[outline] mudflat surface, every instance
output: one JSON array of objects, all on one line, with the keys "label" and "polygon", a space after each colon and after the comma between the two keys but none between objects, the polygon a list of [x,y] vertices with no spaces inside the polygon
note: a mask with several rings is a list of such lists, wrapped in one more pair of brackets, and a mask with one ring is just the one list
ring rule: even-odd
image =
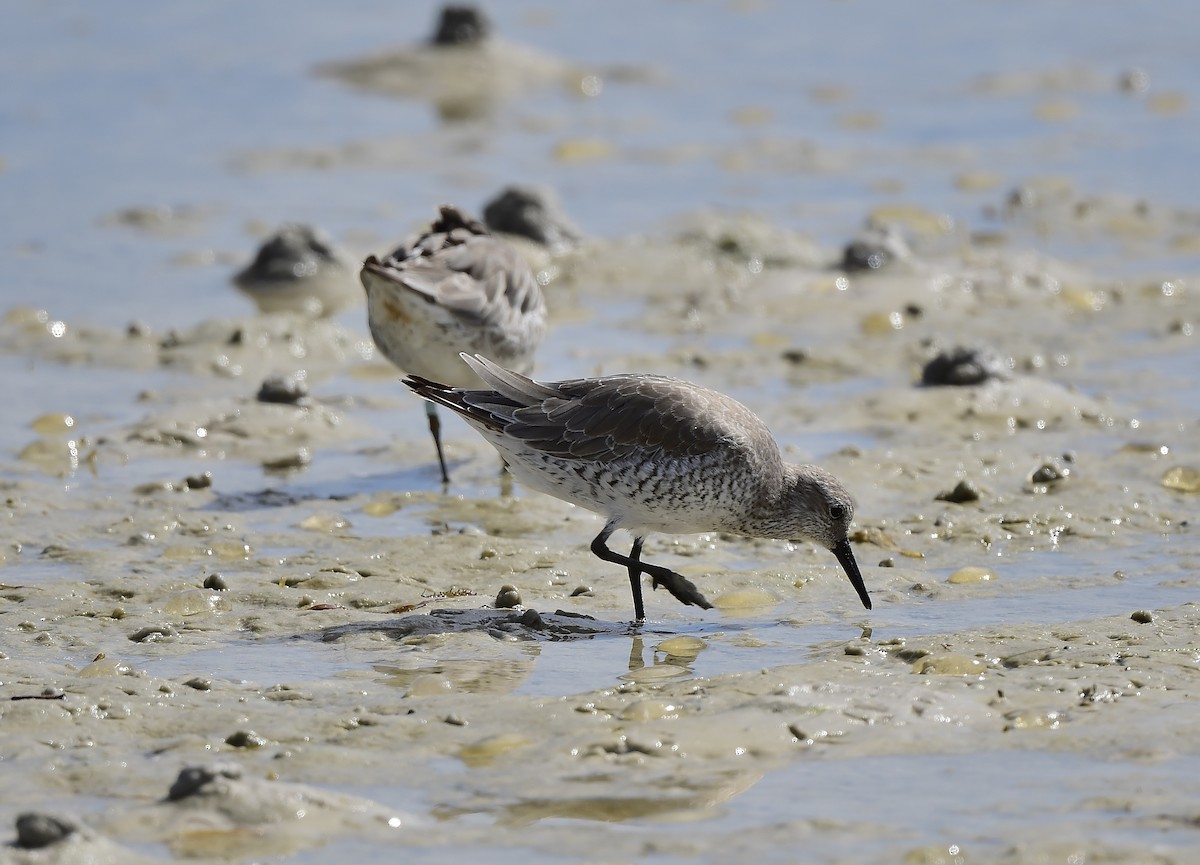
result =
[{"label": "mudflat surface", "polygon": [[[155,11],[126,35],[84,5],[18,13],[1,55],[34,75],[26,95],[3,97],[25,124],[0,150],[0,184],[46,191],[0,227],[5,270],[0,333],[0,771],[1,862],[330,861],[664,862],[787,861],[948,863],[1193,862],[1200,853],[1200,645],[1197,241],[1200,217],[1161,180],[1195,130],[1195,80],[1170,65],[1168,11],[1130,34],[1119,16],[1070,29],[1047,13],[985,51],[949,21],[898,31],[944,48],[936,87],[902,53],[886,4],[835,5],[804,23],[805,41],[824,30],[880,64],[783,67],[791,9],[655,6],[639,37],[596,43],[579,34],[625,32],[600,5],[581,4],[577,17],[520,2],[491,8],[499,40],[465,73],[419,44],[436,11],[381,40],[376,7],[364,2],[339,15],[299,3],[287,22]],[[461,422],[444,424],[453,484],[441,488],[422,409],[372,347],[360,301],[332,320],[260,313],[227,282],[277,221],[319,223],[356,254],[383,251],[447,200],[472,208],[512,180],[551,182],[589,238],[571,251],[522,246],[544,282],[552,325],[538,367],[545,379],[640,369],[685,377],[735,395],[767,420],[791,460],[816,462],[838,475],[858,500],[854,547],[876,606],[864,612],[830,554],[804,545],[712,535],[651,538],[644,553],[693,579],[716,605],[702,612],[647,589],[648,622],[634,628],[626,575],[587,552],[599,517],[501,481],[494,452]],[[846,270],[842,249],[869,216],[899,227],[910,251],[875,271]],[[292,405],[256,399],[265,378],[302,373],[309,395]],[[958,358],[959,385],[920,384],[938,351]],[[53,60],[35,46],[54,38],[76,49]],[[519,592],[519,608],[494,608],[503,586]],[[68,148],[61,134],[77,126],[93,134]],[[760,46],[734,59],[727,44]]]}]

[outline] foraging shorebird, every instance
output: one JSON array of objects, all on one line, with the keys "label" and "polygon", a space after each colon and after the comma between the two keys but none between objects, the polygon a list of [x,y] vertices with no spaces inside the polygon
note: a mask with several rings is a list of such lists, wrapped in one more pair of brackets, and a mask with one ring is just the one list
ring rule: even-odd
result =
[{"label": "foraging shorebird", "polygon": [[[383,260],[370,255],[363,264],[360,276],[367,295],[369,328],[377,347],[391,362],[408,374],[467,388],[477,381],[474,374],[460,357],[460,352],[485,353],[524,373],[531,371],[534,353],[544,334],[546,312],[543,294],[527,263],[510,245],[490,235],[484,226],[453,206],[445,205],[431,228],[409,245],[402,245]],[[429,427],[434,440],[443,482],[449,480],[440,434],[440,422],[434,402],[426,402]]]},{"label": "foraging shorebird", "polygon": [[[712,606],[687,578],[664,567],[641,561],[643,542],[649,532],[689,533],[723,531],[754,537],[807,540],[832,550],[867,610],[872,605],[847,535],[855,507],[849,493],[830,473],[816,466],[785,463],[768,428],[752,411],[726,395],[678,379],[646,374],[629,374],[542,383],[504,368],[480,355],[461,357],[487,388],[452,386],[411,374],[403,382],[420,396],[458,412],[498,450],[515,477],[526,485],[605,516],[608,520],[590,547],[600,559],[627,567],[637,621],[645,619],[640,575],[650,574],[653,588],[663,585],[681,603],[708,608]],[[629,556],[612,551],[606,542],[618,528],[630,531],[635,538]]]}]

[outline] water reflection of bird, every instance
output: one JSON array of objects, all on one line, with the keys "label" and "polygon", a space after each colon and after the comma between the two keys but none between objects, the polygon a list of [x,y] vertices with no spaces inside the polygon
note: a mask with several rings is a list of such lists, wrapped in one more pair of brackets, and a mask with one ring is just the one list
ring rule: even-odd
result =
[{"label": "water reflection of bird", "polygon": [[[747,407],[720,393],[681,380],[648,374],[630,374],[552,382],[536,382],[480,356],[462,357],[487,388],[455,387],[412,374],[403,381],[420,396],[458,412],[498,450],[516,478],[531,487],[605,516],[608,521],[590,545],[596,557],[627,567],[637,621],[645,619],[640,576],[649,573],[654,589],[661,585],[683,603],[708,608],[712,606],[687,578],[666,568],[641,561],[642,542],[650,531],[677,533],[724,531],[746,536],[808,540],[832,550],[867,609],[872,606],[847,535],[854,508],[849,492],[830,474],[817,466],[786,464],[770,431]],[[617,529],[629,530],[635,539],[628,557],[611,550],[606,542]]]},{"label": "water reflection of bird", "polygon": [[[469,386],[478,380],[460,357],[460,352],[484,353],[521,372],[531,371],[534,353],[545,332],[546,309],[542,292],[527,263],[510,245],[490,235],[484,226],[453,206],[441,206],[438,220],[412,243],[400,246],[385,258],[367,257],[360,274],[367,295],[369,327],[380,352],[404,372],[453,385]],[[449,479],[441,441],[440,423],[434,402],[428,402],[427,413],[444,483]]]}]

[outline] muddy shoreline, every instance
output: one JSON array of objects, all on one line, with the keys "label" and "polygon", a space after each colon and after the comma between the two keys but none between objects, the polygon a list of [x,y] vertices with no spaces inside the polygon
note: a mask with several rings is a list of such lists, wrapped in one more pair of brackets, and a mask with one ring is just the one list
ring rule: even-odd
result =
[{"label": "muddy shoreline", "polygon": [[[426,17],[363,0],[342,11],[156,7],[132,16],[99,16],[87,5],[12,13],[2,53],[24,84],[0,98],[15,132],[0,152],[0,179],[19,209],[0,229],[6,271],[0,317],[0,772],[0,863],[327,862],[628,862],[1189,863],[1200,860],[1200,537],[1198,213],[1178,184],[1195,160],[1191,39],[1168,4],[1127,19],[1044,8],[917,17],[882,4],[718,4],[625,18],[602,4],[574,3],[571,15],[522,3],[494,3],[480,44],[432,45]],[[365,254],[383,254],[449,202],[480,213],[488,196],[512,182],[550,184],[573,223],[546,247],[514,238],[544,288],[551,321],[536,375],[553,379],[632,370],[680,376],[734,395],[767,421],[789,459],[830,469],[857,498],[853,544],[875,607],[865,612],[827,550],[719,534],[650,537],[643,553],[692,579],[715,605],[704,612],[647,589],[647,623],[633,627],[626,574],[589,554],[599,517],[501,481],[494,450],[455,418],[443,428],[453,485],[441,486],[423,410],[371,342],[355,270]],[[254,247],[292,221],[326,229],[284,232],[293,263],[254,268]]]},{"label": "muddy shoreline", "polygon": [[[1101,754],[1114,769],[1196,760],[1193,692],[1198,658],[1193,496],[1160,483],[1190,452],[1179,414],[1145,420],[1121,370],[1089,394],[1071,386],[1071,372],[1123,332],[1167,332],[1170,320],[1196,308],[1192,297],[1137,290],[1092,309],[1010,275],[1022,260],[922,261],[919,270],[846,278],[810,262],[779,264],[747,277],[722,249],[686,236],[659,246],[601,240],[561,261],[547,293],[566,326],[613,326],[587,297],[645,303],[638,330],[670,346],[662,355],[577,353],[571,362],[610,371],[647,365],[749,396],[798,458],[815,458],[843,478],[860,500],[855,540],[877,612],[858,611],[831,558],[807,547],[713,535],[653,539],[646,551],[701,582],[718,609],[701,615],[653,592],[645,634],[629,626],[625,579],[586,552],[599,519],[541,495],[503,496],[489,449],[459,425],[447,436],[456,484],[440,492],[420,415],[361,333],[340,324],[277,316],[202,322],[170,334],[97,328],[19,309],[4,317],[7,344],[45,375],[103,375],[106,369],[170,370],[186,387],[144,393],[98,417],[71,410],[29,419],[31,445],[5,466],[4,742],[10,770],[27,778],[3,803],[9,816],[31,809],[84,823],[71,837],[99,861],[135,854],[218,858],[294,853],[346,837],[365,844],[510,844],[583,856],[607,820],[643,825],[711,818],[767,778],[820,762],[981,753]],[[1130,833],[1155,830],[1171,841],[1152,861],[1184,861],[1196,847],[1190,798],[1116,787],[1059,819],[1068,830],[1116,808]],[[968,387],[918,387],[920,359],[935,349],[931,337],[965,321],[1006,350],[1003,379]],[[970,839],[972,862],[1052,856],[1058,842],[1039,835],[1014,848],[984,834]],[[312,390],[299,405],[264,403],[253,396],[261,379],[302,367]],[[941,607],[986,620],[988,605],[1017,616],[1006,624],[922,631],[921,619]],[[1122,608],[1091,618],[1036,614],[1039,593],[1052,605],[1081,594]],[[941,847],[901,841],[879,826],[879,848],[932,863]],[[608,661],[567,675],[551,675],[571,644]],[[1089,855],[1140,857],[1148,851],[1102,836],[1077,848]],[[858,826],[816,823],[777,830],[835,840]],[[695,841],[673,834],[653,842],[661,852],[696,856]],[[490,609],[502,586],[514,584],[524,605],[515,612]],[[804,446],[807,433],[861,442],[815,453]],[[186,797],[166,796],[178,773],[188,768],[200,778]],[[1080,290],[1115,299],[1117,291],[1073,270]],[[1059,264],[1042,260],[1041,284],[1061,284]],[[967,479],[975,498],[939,500]],[[1064,565],[1027,567],[1031,557],[1059,554]],[[473,815],[487,815],[490,829],[470,840]],[[277,461],[303,447],[310,457],[290,467]],[[823,388],[839,396],[814,403],[805,394]],[[899,309],[903,326],[874,327]],[[717,315],[727,336],[710,350]],[[620,855],[639,856],[635,831]],[[727,236],[754,228],[729,222]],[[552,825],[574,820],[567,838]]]}]

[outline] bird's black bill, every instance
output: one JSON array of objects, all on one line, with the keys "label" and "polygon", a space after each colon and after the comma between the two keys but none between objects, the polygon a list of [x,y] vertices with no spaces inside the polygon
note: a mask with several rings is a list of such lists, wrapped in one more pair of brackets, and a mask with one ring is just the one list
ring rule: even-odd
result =
[{"label": "bird's black bill", "polygon": [[871,610],[872,604],[848,539],[843,539],[832,550],[859,596],[865,608]]}]

